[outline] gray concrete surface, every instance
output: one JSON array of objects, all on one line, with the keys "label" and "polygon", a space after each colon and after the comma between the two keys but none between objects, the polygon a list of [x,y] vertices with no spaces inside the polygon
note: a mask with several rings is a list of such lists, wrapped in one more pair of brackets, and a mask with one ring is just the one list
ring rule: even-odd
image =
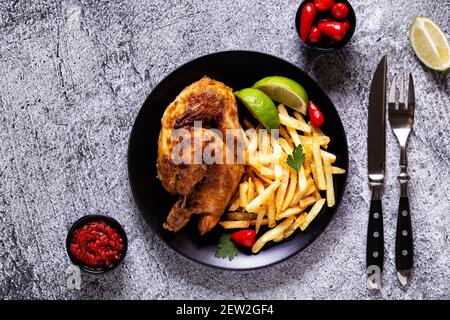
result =
[{"label": "gray concrete surface", "polygon": [[[100,1],[5,1],[0,2],[0,298],[91,299],[232,299],[284,299],[450,299],[450,202],[449,73],[436,73],[422,67],[411,51],[407,35],[408,27],[414,16],[423,15],[433,18],[450,36],[450,1],[401,0],[353,1],[358,20],[357,29],[352,42],[340,52],[330,55],[312,53],[301,48],[293,24],[295,11],[299,1],[265,0],[195,1],[165,0]],[[289,260],[271,268],[250,272],[231,272],[216,270],[191,262],[176,254],[157,238],[146,225],[134,205],[127,178],[126,153],[129,134],[135,117],[143,101],[157,83],[177,66],[203,54],[230,49],[246,49],[271,53],[294,63],[308,72],[328,92],[342,116],[350,147],[351,169],[345,197],[336,218],[320,238],[306,250]],[[395,278],[394,257],[394,236],[399,187],[396,180],[398,151],[394,136],[388,131],[387,179],[384,197],[386,235],[386,267],[383,290],[377,295],[366,290],[364,271],[365,244],[369,192],[366,176],[366,127],[368,90],[372,73],[382,53],[390,55],[389,79],[397,72],[413,71],[415,77],[418,109],[410,146],[411,200],[416,251],[416,268],[412,284],[405,289],[400,288]],[[81,291],[67,289],[65,269],[70,265],[64,247],[67,228],[80,216],[93,213],[109,214],[123,223],[129,235],[129,251],[124,264],[110,274],[101,276],[82,275]]]}]

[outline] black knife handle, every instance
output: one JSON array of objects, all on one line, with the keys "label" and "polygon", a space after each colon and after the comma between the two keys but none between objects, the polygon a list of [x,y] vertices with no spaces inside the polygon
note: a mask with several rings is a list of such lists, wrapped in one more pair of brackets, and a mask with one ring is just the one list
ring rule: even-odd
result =
[{"label": "black knife handle", "polygon": [[400,197],[398,213],[396,235],[396,270],[408,270],[413,268],[413,257],[414,253],[413,246],[413,238],[412,233],[411,214],[409,204],[409,198],[404,196]]},{"label": "black knife handle", "polygon": [[384,262],[384,238],[383,223],[382,204],[380,199],[372,199],[370,205],[370,212],[368,225],[366,257],[366,264],[368,272],[373,271],[374,267],[378,267],[380,274],[383,270]]}]

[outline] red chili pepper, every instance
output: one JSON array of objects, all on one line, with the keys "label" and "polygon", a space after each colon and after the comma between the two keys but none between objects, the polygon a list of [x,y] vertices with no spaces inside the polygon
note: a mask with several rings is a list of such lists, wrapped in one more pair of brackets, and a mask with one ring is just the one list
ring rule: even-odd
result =
[{"label": "red chili pepper", "polygon": [[337,42],[339,42],[343,40],[347,31],[347,28],[345,24],[341,22],[337,22],[331,21],[333,22],[325,22],[319,23],[319,30],[324,34],[333,40]]},{"label": "red chili pepper", "polygon": [[317,11],[315,6],[311,3],[307,3],[303,8],[301,13],[300,26],[300,35],[302,42],[306,42],[309,33],[313,24],[313,22],[316,17]]},{"label": "red chili pepper", "polygon": [[326,17],[324,18],[319,19],[319,23],[323,22],[327,22],[332,21],[331,18]]},{"label": "red chili pepper", "polygon": [[316,105],[310,100],[308,106],[308,112],[312,125],[317,128],[323,125],[324,121],[324,117],[322,113]]},{"label": "red chili pepper", "polygon": [[348,16],[349,10],[346,4],[344,3],[336,3],[332,8],[332,14],[334,18],[338,20],[342,20],[346,18]]},{"label": "red chili pepper", "polygon": [[237,244],[246,247],[252,247],[255,242],[255,239],[256,235],[255,231],[250,229],[245,229],[247,230],[242,230],[234,232],[230,237]]},{"label": "red chili pepper", "polygon": [[335,3],[334,0],[314,0],[314,3],[318,11],[326,11],[331,9]]},{"label": "red chili pepper", "polygon": [[349,21],[348,20],[344,20],[343,23],[346,27],[348,32],[349,28],[350,30],[351,25]]},{"label": "red chili pepper", "polygon": [[321,41],[322,37],[322,35],[318,27],[317,26],[313,26],[311,29],[310,33],[308,38],[309,42],[313,43],[317,43]]}]

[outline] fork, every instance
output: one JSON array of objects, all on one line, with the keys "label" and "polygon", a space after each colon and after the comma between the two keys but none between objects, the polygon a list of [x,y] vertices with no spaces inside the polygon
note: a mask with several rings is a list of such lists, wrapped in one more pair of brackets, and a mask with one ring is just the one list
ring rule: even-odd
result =
[{"label": "fork", "polygon": [[400,84],[398,106],[396,103],[396,97],[397,77],[395,74],[390,90],[388,101],[388,109],[390,125],[397,139],[400,146],[400,173],[397,178],[400,184],[400,197],[397,221],[396,238],[396,260],[397,277],[402,285],[406,285],[411,277],[413,268],[413,242],[411,220],[411,214],[409,205],[408,188],[408,184],[410,177],[407,171],[407,151],[408,139],[413,126],[415,103],[415,98],[413,78],[409,73],[408,94],[408,100],[406,105],[404,101],[403,75],[400,76]]}]

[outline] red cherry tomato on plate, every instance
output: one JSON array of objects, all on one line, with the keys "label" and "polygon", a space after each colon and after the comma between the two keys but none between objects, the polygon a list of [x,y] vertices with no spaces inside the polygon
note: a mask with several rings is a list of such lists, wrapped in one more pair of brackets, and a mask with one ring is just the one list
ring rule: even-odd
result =
[{"label": "red cherry tomato on plate", "polygon": [[307,3],[302,9],[301,13],[300,22],[300,35],[302,42],[306,42],[309,33],[313,24],[315,17],[316,19],[317,10],[315,6],[311,3]]},{"label": "red cherry tomato on plate", "polygon": [[317,128],[323,125],[324,121],[324,117],[322,113],[318,107],[310,100],[308,106],[308,112],[312,125]]},{"label": "red cherry tomato on plate", "polygon": [[346,4],[344,3],[336,3],[332,8],[332,14],[334,18],[338,20],[342,20],[346,18],[348,16],[349,10]]},{"label": "red cherry tomato on plate", "polygon": [[313,43],[317,43],[321,41],[322,37],[322,35],[318,27],[317,26],[313,26],[311,29],[310,33],[308,38],[309,42]]},{"label": "red cherry tomato on plate", "polygon": [[244,247],[252,247],[255,242],[255,239],[256,235],[255,231],[250,229],[245,229],[247,230],[242,230],[234,232],[230,237],[235,243]]},{"label": "red cherry tomato on plate", "polygon": [[314,3],[318,11],[326,11],[331,9],[335,3],[334,0],[314,0]]},{"label": "red cherry tomato on plate", "polygon": [[347,28],[344,23],[340,22],[331,21],[329,22],[325,22],[319,23],[319,30],[333,41],[339,42],[343,40],[347,31]]}]

